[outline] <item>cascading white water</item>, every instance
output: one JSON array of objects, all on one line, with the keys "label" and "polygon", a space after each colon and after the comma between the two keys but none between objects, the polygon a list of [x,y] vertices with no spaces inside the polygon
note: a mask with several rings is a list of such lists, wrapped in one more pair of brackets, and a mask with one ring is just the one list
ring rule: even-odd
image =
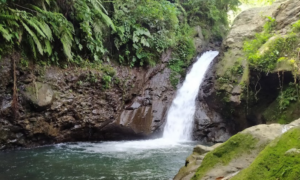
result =
[{"label": "cascading white water", "polygon": [[187,74],[186,78],[182,86],[178,91],[176,96],[172,103],[167,116],[167,122],[165,128],[164,127],[163,139],[166,139],[174,141],[187,141],[191,139],[191,135],[194,117],[195,109],[195,100],[197,96],[199,88],[202,82],[207,70],[209,66],[212,61],[219,53],[218,51],[208,51],[201,56],[193,66],[189,74]]}]

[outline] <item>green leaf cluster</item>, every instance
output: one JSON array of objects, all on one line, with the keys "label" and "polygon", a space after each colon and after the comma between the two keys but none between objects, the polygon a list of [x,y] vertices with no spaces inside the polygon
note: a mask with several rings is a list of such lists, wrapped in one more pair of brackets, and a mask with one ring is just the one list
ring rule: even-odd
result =
[{"label": "green leaf cluster", "polygon": [[195,0],[188,1],[148,0],[117,0],[113,1],[89,0],[13,0],[10,1],[0,0],[0,40],[6,41],[5,45],[0,45],[0,57],[5,52],[9,52],[13,49],[20,51],[30,59],[33,57],[41,64],[60,64],[66,67],[70,63],[82,66],[91,62],[98,64],[105,60],[114,59],[118,60],[121,64],[128,65],[131,67],[153,65],[159,61],[162,53],[169,49],[173,52],[172,59],[169,64],[175,75],[181,74],[188,65],[195,54],[195,48],[193,42],[193,38],[195,34],[192,27],[199,24],[204,27],[204,32],[208,32],[212,29],[212,37],[221,37],[225,32],[228,25],[227,18],[227,11],[236,9],[239,2],[238,0]]},{"label": "green leaf cluster", "polygon": [[126,1],[122,0],[116,0],[113,4],[114,9],[113,20],[117,30],[115,34],[114,41],[115,46],[120,53],[119,62],[122,63],[129,64],[130,66],[139,65],[141,66],[150,64],[151,65],[155,64],[156,59],[159,59],[160,54],[168,48],[175,44],[174,37],[177,29],[179,25],[179,21],[177,17],[177,9],[175,5],[165,0],[144,1],[134,0],[135,1],[129,0]]},{"label": "green leaf cluster", "polygon": [[[66,59],[72,62],[79,63],[75,60],[82,60],[82,58],[74,58],[74,55],[80,54],[91,60],[99,60],[100,57],[105,54],[106,50],[103,45],[103,30],[108,31],[109,29],[116,30],[111,19],[108,15],[100,0],[88,1],[90,0],[74,1],[65,1],[43,0],[33,1],[29,0],[21,1],[14,1],[1,2],[0,6],[0,33],[3,39],[8,43],[12,44],[13,47],[28,51],[27,55],[33,54],[33,58],[45,59],[48,61],[58,63],[58,59]],[[60,55],[64,53],[64,57]]]},{"label": "green leaf cluster", "polygon": [[217,39],[223,39],[221,38],[225,35],[228,25],[229,25],[227,13],[231,10],[236,11],[239,5],[240,5],[240,1],[238,0],[191,0],[193,1],[187,0],[183,0],[182,5],[186,11],[187,12],[188,22],[191,26],[199,25],[204,29],[206,33],[207,38],[211,36]]},{"label": "green leaf cluster", "polygon": [[268,17],[268,22],[264,26],[264,32],[256,34],[254,39],[250,40],[246,40],[244,43],[243,49],[251,68],[264,72],[270,72],[274,70],[279,62],[289,58],[286,57],[291,57],[295,56],[295,50],[297,46],[298,39],[296,33],[292,32],[285,36],[273,34],[272,30],[275,26],[275,19]]},{"label": "green leaf cluster", "polygon": [[298,84],[290,83],[288,87],[281,91],[277,99],[279,103],[279,108],[281,111],[287,109],[291,103],[297,101],[298,99],[298,93],[299,86]]}]

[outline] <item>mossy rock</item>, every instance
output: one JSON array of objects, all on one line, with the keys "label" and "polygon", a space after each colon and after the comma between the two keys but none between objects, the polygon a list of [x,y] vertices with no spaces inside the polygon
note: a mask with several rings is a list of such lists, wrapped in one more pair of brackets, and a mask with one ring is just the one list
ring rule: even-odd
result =
[{"label": "mossy rock", "polygon": [[243,131],[233,136],[227,141],[206,155],[197,171],[192,180],[209,179],[215,180],[215,179],[227,177],[234,173],[238,172],[241,169],[248,167],[253,161],[256,157],[258,153],[262,151],[269,143],[277,137],[281,135],[283,126],[279,124],[274,124],[270,125],[262,125],[254,126]]},{"label": "mossy rock", "polygon": [[256,144],[258,141],[258,139],[254,137],[250,134],[239,133],[231,138],[226,142],[222,145],[214,150],[208,153],[203,160],[202,164],[201,164],[192,180],[197,180],[203,178],[206,174],[209,171],[219,165],[224,166],[228,165],[234,158],[236,158],[244,153],[248,153],[251,149],[255,148]]},{"label": "mossy rock", "polygon": [[273,141],[263,150],[249,167],[243,170],[234,177],[233,176],[232,180],[255,180],[259,179],[270,180],[300,180],[300,153],[290,153],[293,152],[299,152],[300,144],[300,127],[297,127],[290,130],[278,138]]},{"label": "mossy rock", "polygon": [[[263,55],[270,56],[270,51],[272,54],[272,49],[274,49],[273,45],[280,41],[284,41],[296,35],[292,34],[290,35],[284,35],[286,36],[280,35],[276,35],[272,37],[264,44],[261,47],[258,51],[258,54],[261,56],[265,56]],[[274,68],[273,72],[288,71],[293,71],[293,65],[289,62],[292,57],[282,57],[277,60],[275,70]],[[290,52],[286,52],[285,56],[289,56],[293,54],[293,52],[291,48]],[[288,44],[282,43],[283,46],[287,45]],[[284,47],[282,47],[278,49],[283,49]],[[296,42],[295,43],[296,45]]]}]

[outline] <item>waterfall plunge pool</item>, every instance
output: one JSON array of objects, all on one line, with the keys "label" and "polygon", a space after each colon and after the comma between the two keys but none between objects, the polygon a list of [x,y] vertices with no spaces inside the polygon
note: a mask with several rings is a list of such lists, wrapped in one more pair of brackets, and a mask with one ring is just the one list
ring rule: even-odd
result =
[{"label": "waterfall plunge pool", "polygon": [[86,143],[68,143],[23,150],[3,152],[0,152],[0,179],[3,180],[98,180],[102,179],[113,180],[165,180],[172,179],[177,173],[180,168],[184,165],[186,157],[192,153],[192,149],[197,144],[193,142],[171,143],[163,139],[156,139],[158,140],[136,141],[110,142]]},{"label": "waterfall plunge pool", "polygon": [[44,147],[29,150],[13,151],[5,153],[0,152],[0,179],[7,180],[93,180],[105,179],[112,180],[116,179],[129,180],[167,180],[173,178],[184,164],[187,156],[192,153],[193,146],[197,143],[191,142],[187,143],[191,136],[195,110],[195,100],[197,96],[199,87],[211,62],[219,53],[216,51],[210,51],[203,54],[193,66],[190,72],[187,76],[183,85],[179,90],[172,104],[168,113],[167,121],[162,139],[142,141],[109,142],[95,143],[70,143]]}]

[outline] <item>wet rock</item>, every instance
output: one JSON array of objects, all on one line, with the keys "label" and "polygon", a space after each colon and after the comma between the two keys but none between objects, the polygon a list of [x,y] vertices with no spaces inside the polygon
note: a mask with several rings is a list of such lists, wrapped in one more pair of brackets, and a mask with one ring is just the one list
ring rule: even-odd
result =
[{"label": "wet rock", "polygon": [[215,148],[201,145],[197,145],[196,148],[195,146],[193,152],[197,153],[201,155],[211,151]]},{"label": "wet rock", "polygon": [[200,53],[203,52],[203,51],[207,45],[207,42],[206,42],[202,32],[202,28],[199,26],[195,26],[194,28],[196,33],[194,39],[194,45],[196,49],[196,51]]},{"label": "wet rock", "polygon": [[198,145],[194,148],[193,152],[186,160],[185,166],[181,168],[177,174],[174,178],[174,180],[187,180],[191,179],[194,175],[196,171],[201,164],[203,159],[208,152],[213,151],[213,150],[221,145],[223,145],[219,143],[209,147],[208,146]]},{"label": "wet rock", "polygon": [[[151,78],[145,85],[141,91],[143,93],[138,96],[134,98],[133,102],[124,109],[116,122],[121,125],[134,129],[132,130],[137,134],[150,135],[155,131],[159,129],[159,128],[165,121],[167,113],[167,110],[171,104],[171,101],[166,102],[166,99],[173,99],[174,97],[173,88],[168,79],[170,75],[170,70],[166,68],[161,72],[154,75]],[[158,69],[156,66],[153,70]],[[154,121],[158,119],[160,121]]]}]

